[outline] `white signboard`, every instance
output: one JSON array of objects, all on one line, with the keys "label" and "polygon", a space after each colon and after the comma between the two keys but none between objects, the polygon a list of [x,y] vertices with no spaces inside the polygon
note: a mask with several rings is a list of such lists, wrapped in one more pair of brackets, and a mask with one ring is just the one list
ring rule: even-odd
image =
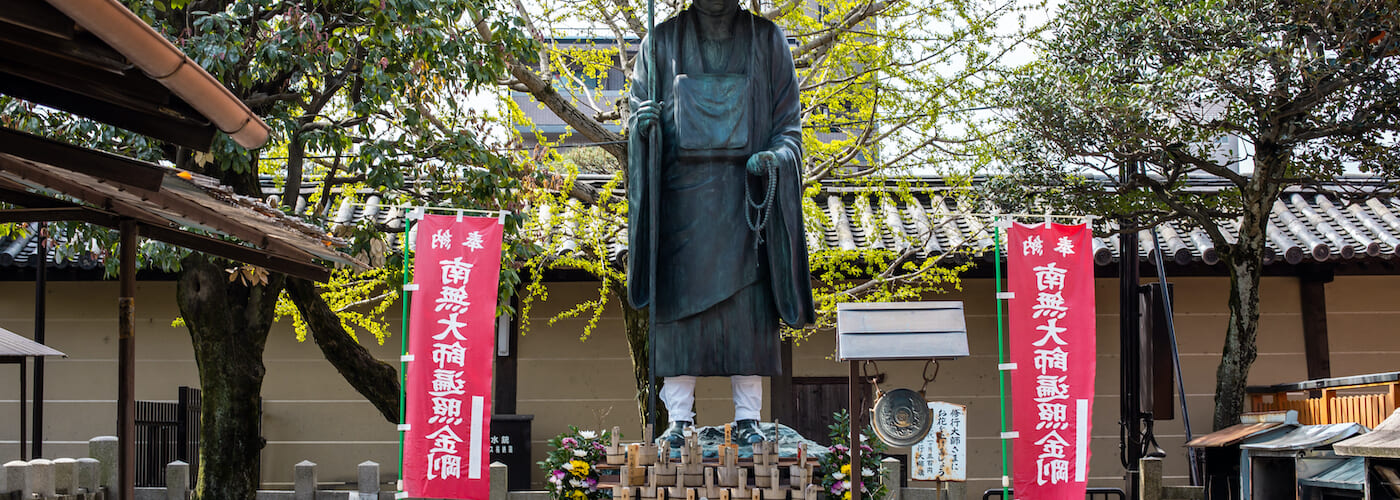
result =
[{"label": "white signboard", "polygon": [[913,480],[942,481],[966,481],[966,406],[944,402],[928,402],[932,422],[930,430],[923,440],[911,447],[910,473]]}]

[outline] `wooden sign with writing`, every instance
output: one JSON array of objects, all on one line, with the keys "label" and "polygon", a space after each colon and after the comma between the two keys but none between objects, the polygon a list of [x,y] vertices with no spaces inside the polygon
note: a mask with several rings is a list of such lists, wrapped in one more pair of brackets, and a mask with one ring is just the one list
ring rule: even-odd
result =
[{"label": "wooden sign with writing", "polygon": [[966,406],[957,404],[942,402],[928,402],[932,422],[930,430],[924,439],[911,447],[910,475],[913,480],[954,481],[960,482],[966,480]]}]

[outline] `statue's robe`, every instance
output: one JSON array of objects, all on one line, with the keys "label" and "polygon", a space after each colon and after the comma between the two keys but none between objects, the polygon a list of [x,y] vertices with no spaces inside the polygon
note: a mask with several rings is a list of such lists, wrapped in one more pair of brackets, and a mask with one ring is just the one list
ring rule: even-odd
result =
[{"label": "statue's robe", "polygon": [[[791,54],[782,30],[767,20],[739,10],[723,61],[707,65],[702,53],[697,13],[691,8],[658,25],[643,42],[632,78],[630,100],[632,109],[649,100],[662,102],[662,149],[659,165],[653,165],[645,134],[630,133],[628,174],[629,220],[628,298],[635,307],[652,307],[655,321],[650,327],[655,349],[656,376],[776,375],[781,372],[778,320],[797,328],[815,321],[801,202],[802,155],[799,94]],[[747,174],[745,164],[749,156],[762,151],[770,151],[777,157],[775,202],[760,239],[745,220],[746,185],[753,199],[762,201],[769,189],[767,179]],[[648,74],[653,66],[660,79],[660,96],[653,96]],[[648,211],[651,196],[658,197],[659,214]],[[654,304],[647,278],[656,270]],[[656,44],[657,65],[652,66],[652,44]]]}]

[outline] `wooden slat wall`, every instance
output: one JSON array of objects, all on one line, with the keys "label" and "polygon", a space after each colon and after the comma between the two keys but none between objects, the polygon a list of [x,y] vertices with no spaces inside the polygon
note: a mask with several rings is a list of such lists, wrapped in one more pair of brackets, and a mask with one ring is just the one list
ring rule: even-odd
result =
[{"label": "wooden slat wall", "polygon": [[1276,411],[1297,410],[1299,424],[1310,425],[1340,423],[1357,423],[1373,429],[1396,409],[1395,393],[1399,384],[1389,384],[1384,393],[1364,394],[1336,395],[1334,391],[1348,389],[1344,387],[1326,390],[1321,397],[1290,399],[1287,394],[1275,394],[1272,401],[1266,401],[1262,398],[1252,398],[1252,411]]}]

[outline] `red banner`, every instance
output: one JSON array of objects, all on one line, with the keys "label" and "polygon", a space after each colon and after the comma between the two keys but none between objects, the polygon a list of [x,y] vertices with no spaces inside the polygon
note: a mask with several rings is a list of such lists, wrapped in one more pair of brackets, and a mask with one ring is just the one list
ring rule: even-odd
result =
[{"label": "red banner", "polygon": [[1009,362],[1016,364],[1011,372],[1013,429],[1018,434],[1013,443],[1013,485],[1016,498],[1037,499],[1083,498],[1087,484],[1096,360],[1093,250],[1088,225],[1041,224],[1032,226],[1013,224],[1009,231],[1007,251],[1008,288],[1014,295],[1009,301]]},{"label": "red banner", "polygon": [[495,351],[495,319],[503,227],[497,219],[427,215],[416,226],[417,234],[413,281],[417,287],[410,304],[408,372],[405,387],[408,429],[404,437],[404,490],[409,497],[472,500],[486,500],[489,496],[489,427],[491,414],[492,364]]}]

